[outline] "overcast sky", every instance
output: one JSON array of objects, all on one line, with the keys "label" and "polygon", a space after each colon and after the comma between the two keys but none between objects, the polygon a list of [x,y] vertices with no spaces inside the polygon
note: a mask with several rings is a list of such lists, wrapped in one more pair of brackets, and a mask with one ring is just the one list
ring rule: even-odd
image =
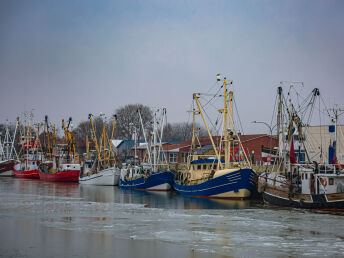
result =
[{"label": "overcast sky", "polygon": [[151,106],[167,106],[168,122],[186,122],[193,92],[206,92],[215,82],[217,72],[233,79],[236,99],[243,124],[246,133],[268,132],[264,125],[254,125],[249,122],[256,120],[270,122],[277,88],[280,81],[290,80],[303,81],[305,86],[302,90],[306,96],[313,88],[318,87],[327,105],[342,104],[344,99],[344,1],[317,0],[225,1],[147,1],[93,1],[81,0],[51,1],[1,0],[0,8],[0,122],[6,119],[13,120],[24,111],[34,109],[35,120],[43,120],[45,114],[59,123],[62,118],[73,117],[76,124],[82,120],[86,120],[89,113],[98,114],[102,112],[110,114],[123,104],[138,103]]}]

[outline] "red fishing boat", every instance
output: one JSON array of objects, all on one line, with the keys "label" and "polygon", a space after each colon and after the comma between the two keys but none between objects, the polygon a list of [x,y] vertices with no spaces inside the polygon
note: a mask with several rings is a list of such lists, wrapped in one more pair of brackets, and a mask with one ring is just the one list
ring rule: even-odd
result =
[{"label": "red fishing boat", "polygon": [[40,178],[39,174],[38,169],[28,170],[17,170],[15,165],[14,169],[14,173],[15,177],[19,178],[23,178],[38,179]]},{"label": "red fishing boat", "polygon": [[66,182],[78,182],[79,178],[80,169],[80,165],[76,155],[75,154],[75,146],[74,146],[72,133],[69,129],[72,119],[70,118],[68,122],[68,127],[65,126],[64,120],[62,120],[63,128],[65,132],[65,139],[67,143],[63,144],[55,144],[55,127],[51,132],[48,121],[48,117],[46,115],[45,120],[45,126],[46,130],[45,133],[47,141],[47,145],[45,148],[45,161],[39,164],[39,173],[40,179],[45,181]]},{"label": "red fishing boat", "polygon": [[[44,170],[44,166],[49,167],[49,163],[41,163],[39,171],[39,175],[40,179],[45,181],[66,182],[78,182],[79,178],[80,169],[80,165],[78,164],[62,164],[58,170],[52,168],[47,170]],[[42,172],[45,171],[47,172]]]},{"label": "red fishing boat", "polygon": [[[19,154],[20,156],[19,162],[14,166],[14,176],[20,178],[24,178],[39,179],[38,167],[42,160],[42,154],[40,150],[41,147],[38,135],[39,135],[40,124],[37,125],[37,133],[34,129],[30,124],[24,127],[24,135],[20,137],[20,141],[21,149]],[[31,115],[31,121],[32,119],[32,113]]]}]

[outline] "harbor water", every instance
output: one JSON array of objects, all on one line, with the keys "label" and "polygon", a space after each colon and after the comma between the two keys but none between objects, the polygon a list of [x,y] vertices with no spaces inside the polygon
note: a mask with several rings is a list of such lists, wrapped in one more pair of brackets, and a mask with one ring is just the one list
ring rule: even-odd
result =
[{"label": "harbor water", "polygon": [[12,178],[0,178],[0,257],[7,257],[267,257],[306,256],[311,257],[344,256],[344,232],[343,213],[338,212],[334,213],[267,206],[258,201],[236,201],[187,198],[172,192],[145,192],[122,190],[117,187],[84,185],[72,183],[58,183]]}]

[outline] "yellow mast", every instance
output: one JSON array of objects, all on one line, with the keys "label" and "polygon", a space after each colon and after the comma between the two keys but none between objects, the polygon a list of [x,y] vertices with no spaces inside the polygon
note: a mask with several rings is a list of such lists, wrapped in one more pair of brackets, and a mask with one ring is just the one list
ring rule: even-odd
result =
[{"label": "yellow mast", "polygon": [[[195,153],[196,145],[195,141],[196,141],[197,134],[196,127],[196,123],[195,118],[196,114],[199,114],[200,112],[195,110],[195,109],[192,110],[187,112],[192,112],[193,114],[193,131],[192,135],[191,150],[190,148],[191,155],[194,155]],[[189,167],[191,163],[191,160],[188,155],[187,159],[187,163],[188,167]]]},{"label": "yellow mast", "polygon": [[210,131],[205,118],[200,105],[196,92],[192,95],[196,102],[198,107],[203,120],[210,139],[216,156],[218,160],[218,163],[221,169],[223,169],[223,166],[221,162],[221,158],[218,153]]},{"label": "yellow mast", "polygon": [[[229,145],[228,143],[229,147],[228,151],[229,153],[228,167],[230,164],[230,160],[231,146],[231,142],[233,139],[231,135],[232,129],[233,127],[234,129],[234,124],[232,124],[232,114],[233,106],[232,108],[233,101],[232,103],[233,97],[233,93],[231,90],[229,93],[229,101],[230,105],[229,116],[229,124],[228,131],[229,137],[228,135]],[[233,158],[234,156],[234,148],[233,150]]]},{"label": "yellow mast", "polygon": [[[62,125],[64,132],[65,136],[65,140],[68,144],[68,137],[66,128],[64,119],[62,119]],[[70,152],[69,143],[67,147],[68,152],[68,156]]]},{"label": "yellow mast", "polygon": [[53,126],[53,145],[52,143],[53,147],[55,147],[56,143],[56,136],[55,123]]},{"label": "yellow mast", "polygon": [[107,163],[106,147],[106,130],[105,123],[103,123],[103,131],[102,135],[103,143],[103,154],[104,164]]},{"label": "yellow mast", "polygon": [[69,129],[69,126],[72,120],[71,116],[68,121],[68,125],[66,128],[65,123],[63,118],[62,120],[62,124],[64,131],[65,135],[65,139],[67,143],[68,155],[72,154],[73,159],[76,152],[75,151],[75,146],[73,137],[72,133]]},{"label": "yellow mast", "polygon": [[228,100],[227,85],[232,84],[232,80],[227,80],[225,76],[223,80],[221,80],[220,75],[221,74],[217,74],[217,81],[223,81],[224,91],[224,95],[223,93],[224,99],[224,109],[218,111],[223,113],[223,125],[224,137],[223,141],[225,144],[225,167],[227,170],[230,166],[230,140],[231,142],[230,130],[232,126],[232,98],[233,94],[230,90],[229,95],[230,109],[228,113]]},{"label": "yellow mast", "polygon": [[224,110],[223,108],[224,122],[223,126],[224,128],[224,133],[225,151],[225,169],[229,169],[230,155],[229,146],[230,148],[228,133],[229,135],[228,120],[228,116],[227,91],[227,81],[226,76],[223,81],[224,81]]},{"label": "yellow mast", "polygon": [[109,153],[109,158],[112,153],[112,141],[113,139],[115,126],[117,118],[117,115],[114,115],[114,119],[112,129],[111,138],[109,144],[110,144]]}]

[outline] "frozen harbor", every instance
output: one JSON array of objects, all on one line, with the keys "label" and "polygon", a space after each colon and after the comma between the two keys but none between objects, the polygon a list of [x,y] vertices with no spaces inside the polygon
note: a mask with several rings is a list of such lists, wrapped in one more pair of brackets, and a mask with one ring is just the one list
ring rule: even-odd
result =
[{"label": "frozen harbor", "polygon": [[160,193],[125,191],[115,187],[108,187],[46,182],[11,178],[0,178],[0,256],[9,257],[100,257],[193,257],[254,256],[258,257],[291,256],[344,256],[344,231],[343,216],[339,214],[327,214],[302,210],[278,208],[264,205],[254,201],[232,201],[186,198],[173,193]]}]

